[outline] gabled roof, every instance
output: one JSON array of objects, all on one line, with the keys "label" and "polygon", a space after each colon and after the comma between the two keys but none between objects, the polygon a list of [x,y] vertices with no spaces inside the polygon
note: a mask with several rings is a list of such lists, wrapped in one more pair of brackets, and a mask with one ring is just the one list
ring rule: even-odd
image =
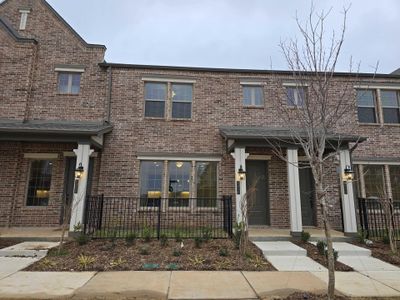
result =
[{"label": "gabled roof", "polygon": [[6,20],[0,17],[0,27],[2,28],[13,37],[16,41],[21,42],[37,43],[37,40],[36,40],[32,38],[27,38],[23,37],[16,31],[14,29]]},{"label": "gabled roof", "polygon": [[[40,1],[57,17],[72,33],[87,47],[92,48],[99,48],[106,49],[106,47],[105,45],[95,44],[90,44],[85,41],[70,25],[66,22],[64,18],[61,17],[57,12],[47,1],[43,0],[37,0]],[[6,4],[8,2],[13,0],[4,0],[4,1],[0,3],[0,6],[2,6]]]},{"label": "gabled roof", "polygon": [[397,69],[390,74],[396,75],[400,75],[400,68]]}]

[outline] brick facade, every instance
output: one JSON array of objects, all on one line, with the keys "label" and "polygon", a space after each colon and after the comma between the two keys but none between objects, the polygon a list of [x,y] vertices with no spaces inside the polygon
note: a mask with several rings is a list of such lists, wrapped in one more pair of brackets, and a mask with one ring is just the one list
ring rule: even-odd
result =
[{"label": "brick facade", "polygon": [[[219,127],[225,125],[285,127],[284,121],[277,117],[279,112],[271,99],[286,99],[283,83],[293,80],[290,73],[186,68],[165,68],[118,65],[110,67],[99,65],[104,59],[105,47],[87,44],[42,0],[7,0],[0,5],[0,17],[8,22],[21,37],[34,38],[36,42],[21,42],[0,26],[0,78],[4,78],[5,82],[0,89],[0,119],[80,121],[109,121],[114,127],[113,131],[105,136],[104,145],[95,160],[91,193],[117,197],[138,197],[140,183],[138,155],[156,153],[160,156],[170,155],[217,156],[221,158],[218,168],[218,196],[235,194],[235,180],[234,159],[226,150],[226,143],[220,134]],[[65,153],[77,148],[77,144],[12,142],[0,141],[0,226],[58,226],[61,202],[64,191]],[[144,77],[193,81],[192,119],[188,120],[144,118]],[[400,125],[358,125],[357,120],[357,109],[354,105],[354,110],[347,113],[339,126],[342,133],[350,132],[369,137],[368,141],[358,146],[352,156],[360,158],[389,158],[398,159],[400,154]],[[271,226],[286,228],[290,226],[287,164],[266,148],[247,148],[249,154],[272,155],[268,165],[268,179]],[[54,162],[49,207],[27,207],[25,203],[30,161],[24,158],[24,153],[57,153],[58,157]],[[84,67],[79,95],[62,95],[57,93],[57,65],[78,65]],[[400,85],[400,77],[388,76],[357,78],[345,75],[335,77],[335,87],[332,93],[339,95],[344,89],[349,87],[348,97],[355,97],[354,86],[361,81],[365,83]],[[332,208],[330,217],[334,228],[342,229],[342,222],[340,203],[339,179],[336,173],[337,164],[333,163],[328,177]],[[241,82],[246,80],[262,82],[265,104],[262,108],[243,108]],[[26,30],[19,30],[20,8],[30,8]],[[317,225],[321,227],[320,208],[316,205]],[[110,98],[110,119],[108,119]]]}]

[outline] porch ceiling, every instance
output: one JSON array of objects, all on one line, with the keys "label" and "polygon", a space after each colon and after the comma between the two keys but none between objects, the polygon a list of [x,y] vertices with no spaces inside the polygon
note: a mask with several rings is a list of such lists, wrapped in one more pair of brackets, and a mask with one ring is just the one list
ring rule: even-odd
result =
[{"label": "porch ceiling", "polygon": [[89,143],[97,147],[102,147],[103,135],[109,132],[113,129],[113,126],[107,123],[74,121],[47,121],[37,120],[24,122],[20,120],[0,120],[0,141],[14,141],[37,142],[66,142]]},{"label": "porch ceiling", "polygon": [[[275,143],[281,147],[295,147],[299,145],[293,137],[293,129],[277,127],[244,126],[223,126],[219,128],[221,136],[224,137],[227,142],[227,147],[229,152],[232,151],[235,146],[267,147],[271,147],[271,142]],[[355,135],[336,133],[332,133],[327,135],[327,140],[331,145],[338,144],[346,145],[351,142],[362,142],[368,139],[367,138]],[[302,138],[306,139],[308,135],[303,129],[297,129],[295,133]]]}]

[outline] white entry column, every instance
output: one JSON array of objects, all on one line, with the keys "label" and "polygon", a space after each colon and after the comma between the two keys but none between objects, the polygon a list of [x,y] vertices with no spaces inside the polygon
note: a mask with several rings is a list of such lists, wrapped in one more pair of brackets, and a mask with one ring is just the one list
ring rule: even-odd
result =
[{"label": "white entry column", "polygon": [[78,168],[81,164],[83,168],[83,171],[80,178],[75,177],[73,200],[71,208],[70,232],[74,231],[74,226],[76,226],[83,223],[85,203],[86,193],[87,189],[88,175],[90,155],[92,154],[94,150],[91,150],[89,144],[79,144],[78,149],[74,149],[76,156],[76,168]]},{"label": "white entry column", "polygon": [[347,165],[351,167],[350,151],[347,149],[344,150],[340,150],[339,154],[340,158],[340,178],[341,188],[340,186],[342,203],[343,217],[344,231],[345,235],[349,235],[352,236],[357,234],[357,223],[355,206],[354,197],[353,185],[352,181],[343,181],[342,175]]},{"label": "white entry column", "polygon": [[289,199],[290,220],[291,232],[292,236],[299,236],[302,231],[302,214],[301,209],[300,186],[299,178],[298,159],[298,149],[287,149],[287,159],[288,177]]},{"label": "white entry column", "polygon": [[248,153],[245,153],[245,148],[243,147],[235,147],[234,153],[232,153],[232,155],[235,160],[235,179],[236,201],[236,221],[241,223],[242,219],[242,214],[241,205],[242,199],[246,193],[246,178],[245,176],[243,180],[240,180],[238,172],[241,167],[245,172],[246,170],[246,160],[249,155]]}]

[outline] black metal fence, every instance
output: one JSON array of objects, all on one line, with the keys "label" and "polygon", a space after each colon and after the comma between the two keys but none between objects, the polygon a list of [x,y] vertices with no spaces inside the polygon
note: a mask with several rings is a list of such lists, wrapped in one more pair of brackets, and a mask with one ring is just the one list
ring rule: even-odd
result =
[{"label": "black metal fence", "polygon": [[217,238],[227,238],[232,236],[232,196],[225,196],[221,198],[193,198],[189,199],[185,198],[179,199],[158,198],[152,199],[144,198],[122,197],[105,197],[101,195],[87,197],[85,210],[84,233],[94,238],[125,238],[129,236],[159,238],[164,235],[170,238],[194,238],[198,237]]},{"label": "black metal fence", "polygon": [[387,200],[358,198],[359,225],[361,230],[368,239],[382,239],[388,236],[389,226],[392,226],[394,233],[398,240],[400,240],[400,202],[398,201],[391,202],[391,200]]}]

